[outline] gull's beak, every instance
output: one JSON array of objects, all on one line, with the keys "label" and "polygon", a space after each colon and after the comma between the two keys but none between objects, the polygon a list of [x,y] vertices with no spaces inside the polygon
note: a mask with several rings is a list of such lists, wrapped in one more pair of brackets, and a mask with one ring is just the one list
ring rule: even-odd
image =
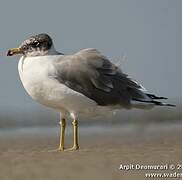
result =
[{"label": "gull's beak", "polygon": [[22,54],[24,52],[20,49],[22,48],[13,48],[9,50],[8,49],[7,56],[12,56],[18,54]]}]

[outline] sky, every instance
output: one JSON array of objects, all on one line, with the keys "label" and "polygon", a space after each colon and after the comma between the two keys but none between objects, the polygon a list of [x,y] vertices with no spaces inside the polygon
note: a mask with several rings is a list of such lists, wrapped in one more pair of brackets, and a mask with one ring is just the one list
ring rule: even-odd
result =
[{"label": "sky", "polygon": [[53,0],[49,1],[31,0],[1,0],[0,5],[0,65],[0,108],[20,108],[24,110],[31,108],[43,108],[35,102],[27,95],[20,82],[17,68],[19,57],[6,57],[6,53],[8,49],[19,46],[20,43],[28,37],[40,33],[47,33],[53,38],[55,46],[57,50],[66,54],[73,53],[83,48],[96,48],[113,61],[117,61],[121,60],[123,56],[127,57],[121,64],[121,69],[142,84],[150,92],[160,96],[166,96],[170,98],[182,98],[182,85],[181,81],[182,75],[182,23],[181,19],[182,15],[182,0],[88,0]]}]

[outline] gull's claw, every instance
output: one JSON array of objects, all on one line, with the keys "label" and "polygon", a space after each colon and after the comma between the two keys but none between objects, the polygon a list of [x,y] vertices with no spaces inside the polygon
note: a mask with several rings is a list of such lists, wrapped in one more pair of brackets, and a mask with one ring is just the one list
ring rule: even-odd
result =
[{"label": "gull's claw", "polygon": [[73,147],[63,150],[65,151],[74,151],[79,150],[79,146],[73,146]]}]

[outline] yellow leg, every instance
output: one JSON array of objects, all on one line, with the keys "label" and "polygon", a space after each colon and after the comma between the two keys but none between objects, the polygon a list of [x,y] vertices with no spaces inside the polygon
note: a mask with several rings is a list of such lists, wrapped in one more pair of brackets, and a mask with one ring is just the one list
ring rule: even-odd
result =
[{"label": "yellow leg", "polygon": [[73,127],[73,144],[72,148],[68,149],[71,150],[78,150],[79,149],[78,140],[78,122],[75,118],[72,123]]},{"label": "yellow leg", "polygon": [[60,122],[60,144],[58,149],[61,151],[64,151],[64,145],[65,133],[66,121],[63,117]]}]

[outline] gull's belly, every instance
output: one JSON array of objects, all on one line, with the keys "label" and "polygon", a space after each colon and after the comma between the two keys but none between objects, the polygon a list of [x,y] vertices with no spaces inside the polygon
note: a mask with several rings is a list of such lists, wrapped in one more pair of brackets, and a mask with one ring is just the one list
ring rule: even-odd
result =
[{"label": "gull's belly", "polygon": [[36,65],[35,63],[20,62],[23,60],[20,60],[19,65],[19,72],[20,78],[24,87],[27,92],[33,99],[46,106],[56,109],[60,111],[79,112],[83,112],[83,113],[94,109],[97,105],[94,101],[79,93],[69,88],[63,84],[59,83],[56,79],[49,77],[48,74],[47,70],[46,63],[40,65],[36,61]]}]

